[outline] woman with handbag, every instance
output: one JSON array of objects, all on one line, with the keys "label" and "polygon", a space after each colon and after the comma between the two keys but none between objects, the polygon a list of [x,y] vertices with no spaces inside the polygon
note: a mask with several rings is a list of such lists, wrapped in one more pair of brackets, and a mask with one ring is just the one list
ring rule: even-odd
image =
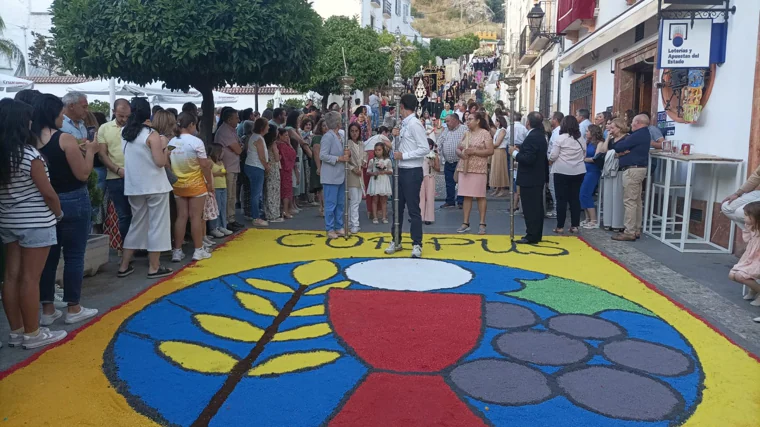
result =
[{"label": "woman with handbag", "polygon": [[549,159],[552,164],[554,179],[557,208],[557,225],[553,232],[561,235],[564,231],[568,203],[570,205],[571,219],[570,233],[578,233],[580,225],[580,190],[585,174],[586,141],[581,136],[577,119],[573,116],[569,115],[563,118],[560,125],[560,135],[554,144]]},{"label": "woman with handbag", "polygon": [[463,222],[457,232],[461,234],[470,230],[469,220],[472,207],[473,198],[477,198],[478,207],[480,215],[479,234],[483,236],[486,232],[486,225],[485,220],[487,208],[486,192],[487,188],[487,159],[493,155],[494,149],[488,123],[483,113],[475,113],[467,123],[469,130],[465,135],[464,139],[459,145],[456,151],[457,155],[460,159],[455,176],[458,183],[458,195],[464,197],[463,204]]},{"label": "woman with handbag", "polygon": [[606,229],[612,231],[623,231],[624,227],[624,214],[623,195],[622,174],[619,173],[618,160],[614,149],[615,145],[626,137],[630,131],[624,119],[616,118],[607,126],[608,134],[606,140],[597,146],[597,155],[594,160],[602,169],[602,202],[600,210],[601,214],[601,225]]}]

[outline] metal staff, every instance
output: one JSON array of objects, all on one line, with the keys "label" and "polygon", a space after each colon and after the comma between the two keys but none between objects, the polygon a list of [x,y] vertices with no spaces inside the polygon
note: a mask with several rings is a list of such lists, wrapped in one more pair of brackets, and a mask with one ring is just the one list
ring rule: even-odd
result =
[{"label": "metal staff", "polygon": [[[346,70],[346,74],[340,78],[344,104],[344,125],[345,133],[343,141],[344,156],[348,150],[350,111],[351,87],[355,80],[355,78],[347,74],[347,68]],[[345,237],[346,241],[350,237],[349,222],[349,191],[348,187],[349,169],[349,160],[344,163],[345,173],[344,190],[344,225]]]},{"label": "metal staff", "polygon": [[[519,83],[521,82],[521,78],[511,73],[504,78],[504,81],[507,85],[508,98],[510,103],[510,115],[509,119],[510,123],[510,136],[509,143],[510,147],[514,147],[514,136],[515,138],[514,121],[515,101]],[[517,164],[513,156],[508,156],[507,163],[512,165],[511,172],[508,166],[508,170],[510,189],[510,204],[509,208],[510,218],[510,236],[511,242],[514,242],[514,205],[516,190],[515,180]]]},{"label": "metal staff", "polygon": [[[394,43],[389,46],[378,48],[379,52],[393,55],[394,63],[393,96],[393,101],[396,105],[396,111],[395,116],[396,124],[396,128],[400,128],[400,105],[398,105],[405,88],[404,81],[401,75],[401,66],[402,56],[417,49],[413,46],[404,46],[402,42],[400,28],[396,27]],[[399,176],[398,175],[398,161],[393,159],[393,171],[394,181],[393,188],[394,198],[393,202],[394,224],[394,241],[397,248],[401,245],[401,238],[398,199],[399,192],[398,187]],[[398,142],[399,138],[394,137],[393,148],[394,154],[398,147]]]}]

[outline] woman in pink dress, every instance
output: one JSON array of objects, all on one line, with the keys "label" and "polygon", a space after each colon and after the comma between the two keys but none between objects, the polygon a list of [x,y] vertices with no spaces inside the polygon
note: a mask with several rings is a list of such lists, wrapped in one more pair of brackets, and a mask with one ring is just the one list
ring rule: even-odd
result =
[{"label": "woman in pink dress", "polygon": [[[743,231],[743,238],[747,244],[746,250],[738,262],[731,270],[729,274],[729,279],[736,282],[744,285],[748,288],[747,292],[744,296],[744,300],[752,300],[751,305],[756,306],[760,306],[760,284],[756,281],[760,279],[760,201],[748,203],[744,208],[744,213],[746,230]],[[760,322],[760,317],[753,320]]]},{"label": "woman in pink dress", "polygon": [[422,219],[426,225],[432,224],[435,220],[435,197],[436,183],[435,179],[436,173],[440,172],[440,162],[435,144],[433,140],[428,138],[430,152],[423,160],[423,180],[420,193],[420,206]]},{"label": "woman in pink dress", "polygon": [[[280,195],[283,205],[282,216],[288,219],[292,219],[291,202],[293,195],[293,172],[295,168],[295,163],[297,155],[291,144],[289,132],[287,129],[281,128],[278,131],[277,148],[280,154],[281,173],[280,176]],[[300,179],[299,172],[296,168],[296,179]]]},{"label": "woman in pink dress", "polygon": [[490,127],[483,113],[478,112],[472,115],[467,124],[469,130],[465,135],[464,139],[457,148],[456,152],[460,160],[457,166],[458,180],[458,196],[464,196],[463,211],[464,216],[463,223],[456,232],[463,233],[471,230],[469,221],[473,198],[477,198],[478,207],[480,214],[479,234],[483,236],[486,232],[486,225],[485,221],[487,205],[486,195],[487,187],[487,159],[493,155],[494,149],[490,132]]}]

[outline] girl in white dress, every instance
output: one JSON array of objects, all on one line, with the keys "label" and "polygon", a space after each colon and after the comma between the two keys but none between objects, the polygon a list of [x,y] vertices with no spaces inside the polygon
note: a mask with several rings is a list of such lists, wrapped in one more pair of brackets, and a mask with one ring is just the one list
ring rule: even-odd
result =
[{"label": "girl in white dress", "polygon": [[373,223],[378,225],[378,207],[382,213],[382,223],[388,224],[387,215],[387,198],[391,196],[392,192],[390,176],[393,172],[392,165],[387,146],[382,142],[378,142],[374,148],[375,157],[370,161],[367,172],[370,176],[368,195],[380,197],[374,197],[373,204]]}]

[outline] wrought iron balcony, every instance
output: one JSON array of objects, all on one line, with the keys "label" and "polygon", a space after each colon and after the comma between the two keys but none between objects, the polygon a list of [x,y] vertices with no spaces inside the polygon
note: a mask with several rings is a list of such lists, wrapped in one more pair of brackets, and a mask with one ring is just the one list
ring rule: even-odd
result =
[{"label": "wrought iron balcony", "polygon": [[383,15],[386,19],[390,19],[392,15],[392,7],[391,0],[383,0]]},{"label": "wrought iron balcony", "polygon": [[381,4],[380,0],[371,0],[370,3],[373,8],[380,8],[381,6]]},{"label": "wrought iron balcony", "polygon": [[538,56],[538,52],[530,48],[531,41],[531,37],[534,36],[528,26],[525,26],[520,36],[518,48],[519,65],[531,65]]}]

